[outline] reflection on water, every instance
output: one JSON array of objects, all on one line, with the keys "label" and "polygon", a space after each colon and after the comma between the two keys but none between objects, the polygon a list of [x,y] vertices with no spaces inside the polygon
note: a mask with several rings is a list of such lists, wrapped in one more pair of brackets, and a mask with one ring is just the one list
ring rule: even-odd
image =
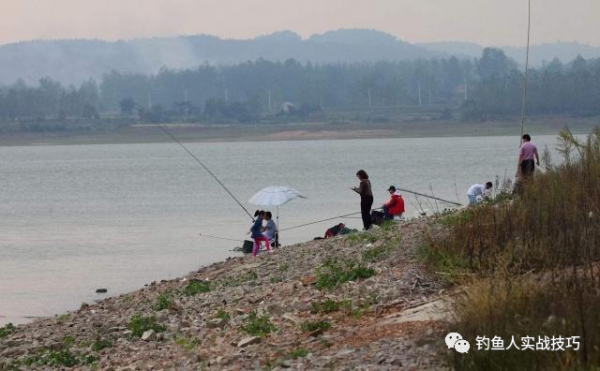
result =
[{"label": "reflection on water", "polygon": [[[198,233],[244,239],[251,220],[216,182],[175,143],[150,144],[28,147],[5,147],[0,149],[0,322],[22,322],[33,316],[47,316],[77,308],[81,302],[90,302],[101,297],[95,294],[95,288],[106,287],[111,295],[133,290],[151,281],[176,277],[231,255],[235,242],[201,239]],[[515,174],[518,137],[480,137],[476,138],[446,138],[191,144],[187,145],[243,203],[256,192],[267,185],[287,185],[298,189],[309,198],[292,202],[282,207],[280,220],[283,228],[360,210],[358,196],[348,188],[356,185],[355,172],[362,167],[371,175],[375,196],[375,207],[385,202],[389,185],[433,193],[439,197],[466,202],[465,191],[470,184]],[[305,241],[322,234],[324,230],[339,221],[334,221],[282,233],[282,241],[287,244]],[[540,147],[547,143],[552,149],[555,144],[554,136],[533,138]],[[414,215],[418,200],[407,195],[407,214]],[[350,218],[345,221],[352,227],[360,228],[360,219]],[[421,199],[422,206],[427,209],[444,208]]]}]

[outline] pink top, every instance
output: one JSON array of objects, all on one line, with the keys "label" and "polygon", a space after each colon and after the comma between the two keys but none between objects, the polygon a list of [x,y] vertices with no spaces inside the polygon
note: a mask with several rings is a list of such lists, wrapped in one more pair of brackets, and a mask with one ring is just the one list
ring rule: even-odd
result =
[{"label": "pink top", "polygon": [[529,142],[525,142],[521,145],[519,153],[522,161],[525,160],[530,160],[534,159],[536,154],[538,153],[537,148],[533,143]]}]

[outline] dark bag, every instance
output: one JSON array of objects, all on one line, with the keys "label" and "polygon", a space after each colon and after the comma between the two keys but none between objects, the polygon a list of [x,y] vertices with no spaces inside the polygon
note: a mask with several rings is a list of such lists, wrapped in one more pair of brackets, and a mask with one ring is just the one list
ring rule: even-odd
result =
[{"label": "dark bag", "polygon": [[254,242],[249,240],[245,240],[242,247],[242,252],[245,254],[249,254],[253,252]]},{"label": "dark bag", "polygon": [[377,211],[372,211],[371,213],[371,217],[372,223],[379,226],[382,224],[383,224],[385,215],[383,212]]}]

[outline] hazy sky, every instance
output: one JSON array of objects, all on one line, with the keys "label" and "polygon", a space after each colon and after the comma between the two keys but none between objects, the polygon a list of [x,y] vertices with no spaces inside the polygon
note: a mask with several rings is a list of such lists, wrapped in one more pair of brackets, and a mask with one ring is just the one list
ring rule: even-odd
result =
[{"label": "hazy sky", "polygon": [[[212,34],[227,38],[251,38],[257,35],[288,29],[306,37],[312,34],[340,28],[373,28],[388,32],[406,41],[417,42],[458,40],[475,42],[485,45],[524,45],[525,37],[527,0],[0,0],[0,44],[31,39],[86,38],[115,39],[186,34]],[[571,41],[600,45],[600,0],[533,0],[532,43]]]}]

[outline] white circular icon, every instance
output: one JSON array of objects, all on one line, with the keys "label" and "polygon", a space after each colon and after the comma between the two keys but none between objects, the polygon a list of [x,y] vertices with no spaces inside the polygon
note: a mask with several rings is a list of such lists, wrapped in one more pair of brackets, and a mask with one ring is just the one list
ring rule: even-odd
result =
[{"label": "white circular icon", "polygon": [[460,353],[468,353],[468,352],[470,348],[470,344],[468,341],[461,339],[456,342],[454,346],[455,350]]},{"label": "white circular icon", "polygon": [[448,334],[445,339],[445,342],[449,349],[454,348],[457,341],[462,339],[462,337],[459,333],[453,332],[452,332]]}]

